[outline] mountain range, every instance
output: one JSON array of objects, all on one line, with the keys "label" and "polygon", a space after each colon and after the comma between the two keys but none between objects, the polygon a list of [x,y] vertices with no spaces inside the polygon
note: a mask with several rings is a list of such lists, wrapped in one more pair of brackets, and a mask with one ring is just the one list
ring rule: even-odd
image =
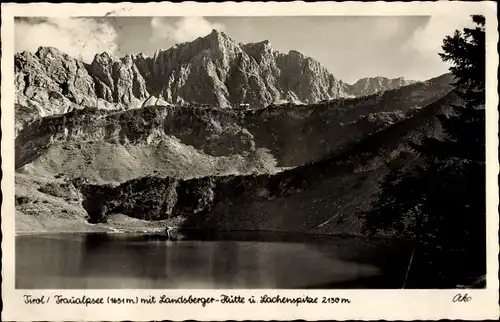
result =
[{"label": "mountain range", "polygon": [[[421,82],[375,77],[361,79],[351,85],[336,78],[316,61],[295,51],[285,54],[275,51],[268,41],[248,44],[237,43],[222,32],[214,31],[207,36],[157,52],[152,58],[141,54],[117,58],[105,53],[97,54],[90,64],[75,59],[52,47],[40,47],[36,53],[23,52],[15,55],[16,115],[15,163],[16,167],[16,231],[155,231],[169,227],[259,230],[280,230],[316,233],[358,233],[359,221],[352,214],[368,206],[369,201],[377,196],[378,181],[386,175],[390,162],[403,162],[409,167],[420,162],[418,155],[408,147],[407,140],[417,141],[426,136],[443,136],[433,115],[447,112],[447,105],[460,101],[452,91],[453,78],[446,74]],[[249,108],[237,108],[241,103],[249,104]]]},{"label": "mountain range", "polygon": [[72,57],[52,47],[40,47],[36,53],[24,52],[15,55],[16,110],[20,120],[28,121],[41,116],[64,113],[76,108],[95,106],[101,109],[122,110],[148,104],[205,104],[222,108],[230,108],[243,103],[255,109],[272,104],[285,102],[309,104],[332,99],[364,96],[409,85],[416,82],[401,78],[391,79],[380,77],[364,78],[351,85],[339,80],[314,59],[292,50],[285,54],[274,50],[269,41],[245,44],[239,43],[229,37],[225,33],[214,30],[209,34],[191,42],[181,43],[163,51],[157,50],[153,57],[127,55],[121,59],[106,53],[96,54],[90,65]]}]

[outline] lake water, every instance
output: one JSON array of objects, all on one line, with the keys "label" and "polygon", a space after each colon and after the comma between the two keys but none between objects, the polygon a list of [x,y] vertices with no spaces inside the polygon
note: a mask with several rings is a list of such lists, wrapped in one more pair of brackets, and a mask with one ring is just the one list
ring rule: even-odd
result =
[{"label": "lake water", "polygon": [[364,280],[381,275],[375,266],[345,260],[339,254],[346,251],[346,240],[330,238],[291,237],[287,234],[280,237],[275,234],[257,237],[240,235],[236,238],[220,238],[216,240],[193,240],[171,241],[161,237],[117,234],[53,234],[55,235],[16,236],[16,288],[27,289],[122,289],[228,288],[321,288],[344,283],[353,287],[365,288]]}]

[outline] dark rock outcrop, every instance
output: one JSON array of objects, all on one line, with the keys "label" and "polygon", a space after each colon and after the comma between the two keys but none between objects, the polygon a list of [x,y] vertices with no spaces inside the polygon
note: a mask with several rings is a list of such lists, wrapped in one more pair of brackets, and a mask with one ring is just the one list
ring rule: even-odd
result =
[{"label": "dark rock outcrop", "polygon": [[[93,223],[104,222],[108,213],[121,213],[134,218],[138,218],[148,220],[160,220],[168,217],[177,198],[176,193],[177,180],[170,178],[147,178],[147,177],[124,183],[116,188],[110,186],[82,185],[82,193],[84,197],[82,204],[89,214],[89,222]],[[92,195],[92,200],[86,197]],[[153,185],[156,189],[150,189]],[[81,185],[76,182],[77,187]]]}]

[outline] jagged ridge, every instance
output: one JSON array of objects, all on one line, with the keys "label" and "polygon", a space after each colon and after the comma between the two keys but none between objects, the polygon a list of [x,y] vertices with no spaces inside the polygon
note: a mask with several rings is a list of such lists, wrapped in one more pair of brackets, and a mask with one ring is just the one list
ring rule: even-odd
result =
[{"label": "jagged ridge", "polygon": [[398,88],[416,83],[416,81],[410,80],[406,80],[402,77],[391,79],[384,77],[369,77],[360,79],[349,88],[349,93],[355,96],[365,96],[374,94],[378,92],[395,89]]},{"label": "jagged ridge", "polygon": [[[351,86],[337,79],[316,61],[293,50],[286,54],[280,53],[273,49],[269,41],[241,45],[223,33],[215,30],[205,37],[174,46],[164,51],[157,51],[152,59],[141,54],[136,56],[128,55],[120,59],[105,53],[97,54],[91,64],[86,64],[67,55],[52,47],[42,47],[34,54],[24,52],[15,55],[15,71],[16,101],[18,109],[35,114],[34,118],[47,115],[64,113],[75,108],[94,106],[104,109],[122,109],[140,106],[148,98],[155,96],[167,102],[180,104],[191,103],[208,104],[218,107],[232,107],[242,102],[247,103],[254,107],[262,107],[281,100],[296,102],[311,103],[345,97],[370,95],[375,92],[399,87],[410,83],[399,79],[380,81],[377,86],[364,87],[357,83]],[[16,119],[18,130],[31,118]]]}]

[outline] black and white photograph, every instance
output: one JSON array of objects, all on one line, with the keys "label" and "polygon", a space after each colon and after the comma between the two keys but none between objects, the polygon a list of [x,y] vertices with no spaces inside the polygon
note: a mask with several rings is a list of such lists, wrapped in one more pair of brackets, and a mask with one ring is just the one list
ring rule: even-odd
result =
[{"label": "black and white photograph", "polygon": [[13,20],[13,118],[14,210],[9,214],[15,223],[15,289],[24,291],[45,290],[303,290],[486,290],[487,284],[487,95],[497,95],[495,87],[486,89],[486,26],[497,23],[479,11],[444,15],[240,15],[144,15],[15,16]]},{"label": "black and white photograph", "polygon": [[16,288],[316,288],[320,287],[443,288],[474,284],[483,288],[486,262],[485,216],[485,54],[484,17],[453,17],[449,23],[423,16],[343,17],[184,17],[68,18],[20,17],[15,19],[16,151],[16,260]]}]

